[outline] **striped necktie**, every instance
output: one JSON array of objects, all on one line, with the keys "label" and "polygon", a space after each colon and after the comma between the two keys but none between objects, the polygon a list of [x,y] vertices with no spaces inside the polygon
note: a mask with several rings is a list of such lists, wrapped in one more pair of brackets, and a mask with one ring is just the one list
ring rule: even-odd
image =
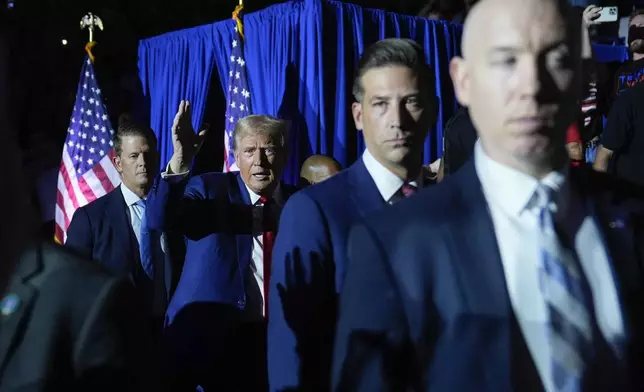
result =
[{"label": "striped necktie", "polygon": [[552,206],[554,190],[542,184],[537,191],[539,210],[538,223],[539,247],[541,265],[540,272],[540,288],[544,297],[548,318],[546,331],[550,347],[550,361],[552,381],[555,391],[581,391],[584,372],[593,357],[593,344],[594,322],[591,292],[574,252],[562,245],[556,229]]}]

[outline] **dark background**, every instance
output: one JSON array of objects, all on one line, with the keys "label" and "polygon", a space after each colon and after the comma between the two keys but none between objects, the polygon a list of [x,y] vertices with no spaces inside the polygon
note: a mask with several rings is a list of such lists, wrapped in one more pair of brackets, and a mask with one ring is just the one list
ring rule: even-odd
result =
[{"label": "dark background", "polygon": [[[11,102],[14,122],[19,131],[23,148],[32,148],[34,144],[55,146],[59,149],[63,142],[74,101],[80,70],[85,53],[83,49],[88,39],[88,30],[81,31],[79,25],[81,18],[88,12],[93,12],[103,20],[105,31],[95,33],[95,40],[99,43],[93,51],[96,57],[95,67],[114,127],[120,113],[129,111],[134,94],[132,86],[138,85],[137,60],[138,39],[230,18],[231,14],[238,2],[234,0],[111,0],[14,0],[14,7],[7,11],[10,23],[11,67]],[[395,12],[416,13],[423,5],[424,0],[364,0],[354,2],[370,7],[387,9]],[[245,6],[246,12],[252,12],[278,2],[269,0],[247,0]],[[52,159],[60,153],[51,151]],[[67,45],[62,45],[62,39],[67,40]]]},{"label": "dark background", "polygon": [[[45,167],[57,166],[74,102],[80,70],[85,53],[83,49],[88,39],[88,32],[79,28],[80,19],[88,12],[93,12],[103,20],[106,31],[96,33],[95,39],[99,44],[94,50],[97,59],[95,67],[113,125],[121,113],[130,111],[132,100],[140,94],[137,67],[137,47],[140,39],[185,28],[211,23],[231,17],[231,13],[237,4],[236,0],[27,0],[12,0],[14,7],[9,10],[0,5],[8,18],[7,26],[9,30],[11,86],[10,101],[14,124],[18,131],[23,148],[29,151],[26,160],[39,161],[38,166]],[[353,3],[405,14],[417,14],[427,3],[436,1],[446,6],[459,0],[354,0]],[[246,12],[252,12],[279,2],[272,0],[246,0]],[[596,0],[600,3],[613,3],[607,0]],[[620,11],[628,12],[628,7],[620,7]],[[67,46],[60,42],[67,39]]]}]

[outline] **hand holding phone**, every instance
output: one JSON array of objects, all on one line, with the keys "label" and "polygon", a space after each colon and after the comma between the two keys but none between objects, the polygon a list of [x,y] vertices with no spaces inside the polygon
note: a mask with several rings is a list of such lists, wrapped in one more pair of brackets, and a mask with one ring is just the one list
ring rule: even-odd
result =
[{"label": "hand holding phone", "polygon": [[593,21],[596,23],[604,23],[615,22],[617,21],[619,16],[618,13],[618,7],[616,6],[612,6],[610,7],[602,7],[600,14],[598,18]]}]

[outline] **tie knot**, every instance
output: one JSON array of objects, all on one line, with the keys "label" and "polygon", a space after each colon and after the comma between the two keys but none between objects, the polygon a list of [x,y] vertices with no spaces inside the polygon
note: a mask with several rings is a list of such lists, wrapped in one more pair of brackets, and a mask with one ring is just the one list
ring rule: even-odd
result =
[{"label": "tie knot", "polygon": [[145,208],[146,207],[146,203],[145,200],[139,200],[134,204],[137,206],[141,208]]},{"label": "tie knot", "polygon": [[265,205],[266,204],[269,202],[270,198],[264,195],[260,197],[259,201],[260,203]]},{"label": "tie knot", "polygon": [[556,190],[549,186],[545,184],[539,184],[535,192],[533,197],[534,199],[533,206],[541,210],[550,207],[553,202],[555,202],[555,198]]},{"label": "tie knot", "polygon": [[408,183],[404,183],[401,188],[402,193],[405,197],[409,197],[413,195],[417,192],[417,187],[414,185]]}]

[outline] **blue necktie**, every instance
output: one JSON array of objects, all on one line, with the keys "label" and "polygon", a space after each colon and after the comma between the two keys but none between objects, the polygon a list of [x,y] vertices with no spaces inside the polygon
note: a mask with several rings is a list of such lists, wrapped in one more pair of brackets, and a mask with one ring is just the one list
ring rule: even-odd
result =
[{"label": "blue necktie", "polygon": [[576,392],[581,390],[585,370],[593,355],[593,338],[594,324],[592,298],[588,285],[574,252],[564,247],[556,230],[554,215],[551,207],[553,191],[550,187],[541,185],[537,192],[539,200],[539,240],[541,265],[540,278],[540,287],[544,297],[549,320],[546,329],[550,347],[550,361],[553,386],[556,391]]},{"label": "blue necktie", "polygon": [[147,225],[145,200],[139,200],[136,204],[142,212],[141,215],[141,220],[139,236],[139,246],[141,262],[143,269],[150,279],[154,279],[154,262],[155,258],[161,256],[157,253],[161,252],[160,245],[160,237],[157,232],[149,229]]}]

